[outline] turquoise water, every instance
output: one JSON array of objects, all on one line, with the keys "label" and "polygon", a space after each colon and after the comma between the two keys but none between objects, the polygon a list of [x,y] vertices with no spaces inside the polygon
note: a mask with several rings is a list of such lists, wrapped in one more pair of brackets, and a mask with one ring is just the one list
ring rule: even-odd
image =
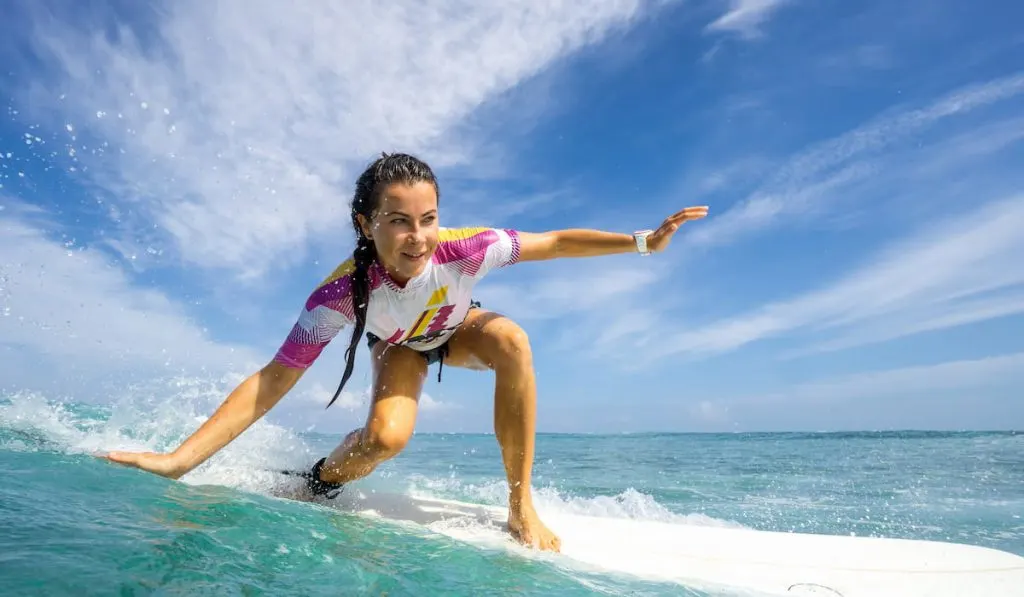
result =
[{"label": "turquoise water", "polygon": [[[0,595],[589,595],[709,595],[695,588],[576,565],[565,557],[457,540],[427,528],[377,520],[319,505],[277,498],[291,481],[268,470],[305,466],[338,443],[340,436],[301,434],[261,421],[203,467],[177,482],[96,460],[90,452],[113,448],[162,450],[177,444],[210,412],[210,400],[136,400],[109,407],[53,403],[30,393],[0,398]],[[538,508],[628,519],[820,533],[874,535],[953,541],[993,547],[1024,556],[1024,433],[826,433],[752,434],[540,435],[535,475]],[[483,504],[504,505],[505,490],[498,450],[492,435],[417,435],[404,453],[358,484],[358,488],[453,498]]]}]

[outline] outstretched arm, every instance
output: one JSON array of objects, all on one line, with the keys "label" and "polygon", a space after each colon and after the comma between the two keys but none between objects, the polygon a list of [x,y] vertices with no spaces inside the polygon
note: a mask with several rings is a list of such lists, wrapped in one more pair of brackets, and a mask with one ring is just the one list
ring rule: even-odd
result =
[{"label": "outstretched arm", "polygon": [[103,455],[109,460],[172,478],[178,478],[196,468],[237,437],[274,407],[296,384],[326,346],[343,327],[351,323],[352,302],[347,277],[352,262],[346,262],[340,266],[321,284],[309,296],[295,324],[273,360],[238,385],[204,424],[171,453],[137,452],[113,452]]},{"label": "outstretched arm", "polygon": [[240,384],[206,422],[173,452],[168,454],[148,452],[112,452],[104,456],[109,460],[175,479],[182,476],[198,466],[234,439],[276,405],[280,400],[296,383],[303,374],[303,369],[291,368],[272,362]]},{"label": "outstretched arm", "polygon": [[[520,232],[520,261],[536,261],[570,257],[587,257],[636,252],[637,248],[632,234],[617,233],[586,229],[567,229],[541,233]],[[666,218],[661,225],[647,237],[648,250],[652,252],[663,251],[668,245],[672,236],[684,222],[705,217],[708,211],[707,205],[686,208]]]}]

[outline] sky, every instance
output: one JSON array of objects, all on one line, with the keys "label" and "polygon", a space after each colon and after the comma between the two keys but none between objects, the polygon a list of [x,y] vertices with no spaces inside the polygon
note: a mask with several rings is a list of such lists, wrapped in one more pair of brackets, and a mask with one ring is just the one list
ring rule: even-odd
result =
[{"label": "sky", "polygon": [[[499,226],[534,232],[581,227],[628,233],[652,227],[686,205],[709,205],[709,217],[684,226],[664,253],[525,263],[491,273],[477,288],[477,299],[517,321],[529,333],[538,379],[538,431],[558,432],[727,431],[1024,428],[1024,33],[1024,6],[1008,1],[815,2],[799,0],[412,2],[282,3],[263,0],[185,0],[157,7],[126,2],[6,2],[0,40],[0,388],[101,403],[130,388],[157,393],[209,378],[224,392],[272,358],[312,288],[353,250],[348,205],[358,172],[381,151],[412,152],[432,165],[440,179],[442,226]],[[269,418],[295,428],[339,433],[363,422],[367,409],[368,355],[361,347],[353,380],[338,404],[323,410],[343,371],[346,340],[332,344]],[[434,366],[421,401],[418,431],[491,432],[493,373],[446,368],[439,384]]]}]

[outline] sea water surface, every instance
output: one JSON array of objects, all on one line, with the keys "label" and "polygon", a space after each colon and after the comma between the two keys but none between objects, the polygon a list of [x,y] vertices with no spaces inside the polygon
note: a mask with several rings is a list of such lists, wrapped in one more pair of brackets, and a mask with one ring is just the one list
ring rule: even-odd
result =
[{"label": "sea water surface", "polygon": [[[576,565],[564,557],[516,548],[459,541],[427,528],[389,522],[279,497],[283,486],[296,481],[272,472],[279,468],[304,468],[336,445],[340,436],[298,433],[261,421],[196,471],[177,482],[106,462],[89,455],[107,449],[167,450],[177,445],[211,413],[210,404],[178,399],[128,402],[105,407],[67,402],[57,404],[35,394],[5,394],[0,403],[0,595],[710,595],[699,588]],[[756,529],[931,539],[982,545],[1024,555],[1024,433],[866,432],[842,433],[539,435],[534,481],[539,509],[688,525],[742,526]],[[505,505],[506,487],[494,435],[417,434],[404,453],[358,484],[361,489],[453,498],[482,504]]]}]

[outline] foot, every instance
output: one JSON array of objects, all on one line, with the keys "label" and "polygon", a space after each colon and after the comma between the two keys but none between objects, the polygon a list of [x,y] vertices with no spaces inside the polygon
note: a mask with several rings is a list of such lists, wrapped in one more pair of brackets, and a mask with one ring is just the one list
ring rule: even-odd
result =
[{"label": "foot", "polygon": [[310,472],[305,475],[307,489],[311,495],[318,496],[322,496],[328,499],[332,499],[338,496],[343,490],[344,484],[327,482],[321,480],[321,470],[327,458],[322,458],[315,463]]},{"label": "foot", "polygon": [[510,508],[508,522],[510,534],[522,544],[545,551],[559,552],[561,547],[560,538],[544,525],[539,518],[532,504],[525,504],[518,507]]}]

